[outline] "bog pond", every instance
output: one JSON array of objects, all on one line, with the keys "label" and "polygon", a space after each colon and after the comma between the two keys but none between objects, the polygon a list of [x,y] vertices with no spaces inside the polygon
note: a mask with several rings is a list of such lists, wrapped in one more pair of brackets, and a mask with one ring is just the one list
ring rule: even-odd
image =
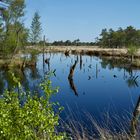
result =
[{"label": "bog pond", "polygon": [[[23,72],[18,69],[14,69],[15,75],[21,76],[21,82],[24,88],[24,89],[33,91],[36,90],[41,95],[42,93],[37,88],[39,84],[45,76],[49,71],[53,71],[55,75],[51,77],[53,87],[59,87],[59,92],[55,95],[53,95],[51,100],[60,103],[60,105],[64,107],[64,110],[61,114],[61,119],[66,122],[70,120],[74,120],[79,122],[89,129],[89,131],[94,130],[93,125],[91,122],[91,116],[98,124],[102,126],[110,129],[113,131],[123,131],[123,129],[129,130],[131,126],[131,121],[133,117],[133,113],[136,107],[139,102],[140,90],[140,69],[133,68],[120,59],[113,58],[101,57],[82,55],[74,55],[66,56],[61,53],[46,53],[43,59],[43,54],[39,54],[35,57],[36,61],[36,65],[31,67],[26,67]],[[12,85],[11,81],[8,74],[8,70],[1,68],[0,71],[0,86],[1,94],[5,88],[9,89]],[[31,57],[28,54],[27,57]]]}]

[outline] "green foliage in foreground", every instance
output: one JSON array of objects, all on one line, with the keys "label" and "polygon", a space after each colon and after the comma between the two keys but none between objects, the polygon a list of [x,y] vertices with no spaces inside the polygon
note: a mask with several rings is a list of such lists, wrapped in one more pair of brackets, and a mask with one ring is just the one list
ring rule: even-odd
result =
[{"label": "green foliage in foreground", "polygon": [[[52,89],[50,80],[48,80],[42,84],[41,85],[42,89],[43,89],[45,94],[43,97],[39,97],[36,95],[27,94],[27,93],[22,91],[20,84],[16,78],[14,77],[13,79],[15,83],[15,87],[19,87],[16,93],[15,90],[11,91],[6,90],[2,98],[0,98],[0,108],[1,106],[0,113],[0,139],[7,139],[14,140],[19,139],[17,140],[34,139],[38,140],[36,139],[59,140],[63,140],[66,134],[62,133],[57,133],[56,131],[56,127],[60,124],[58,123],[59,119],[59,112],[60,114],[62,108],[61,107],[59,108],[57,113],[54,112],[53,107],[58,105],[56,103],[52,103],[49,101],[52,94],[56,93],[59,90],[55,89]],[[23,106],[21,103],[23,99],[26,100]]]}]

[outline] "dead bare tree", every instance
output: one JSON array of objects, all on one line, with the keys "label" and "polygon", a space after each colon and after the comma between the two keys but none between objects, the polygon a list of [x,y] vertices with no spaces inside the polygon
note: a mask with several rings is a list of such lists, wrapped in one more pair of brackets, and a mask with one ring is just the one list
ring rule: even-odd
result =
[{"label": "dead bare tree", "polygon": [[78,95],[78,93],[75,85],[73,79],[74,72],[77,64],[78,62],[78,56],[77,59],[75,61],[74,65],[71,66],[70,71],[68,78],[69,83],[71,88],[74,92],[77,97]]}]

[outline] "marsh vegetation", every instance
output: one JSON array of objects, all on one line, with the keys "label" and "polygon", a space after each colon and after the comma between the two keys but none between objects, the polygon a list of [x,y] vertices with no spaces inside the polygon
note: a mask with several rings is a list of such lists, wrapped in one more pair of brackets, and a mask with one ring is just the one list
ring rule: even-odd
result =
[{"label": "marsh vegetation", "polygon": [[1,82],[1,93],[3,93],[5,89],[12,90],[13,84],[9,70],[16,74],[14,75],[19,78],[19,81],[23,87],[24,91],[30,91],[31,95],[36,92],[38,97],[44,96],[43,95],[41,90],[38,86],[44,78],[47,73],[52,70],[53,75],[50,79],[53,87],[59,86],[59,92],[54,96],[53,94],[50,98],[50,102],[59,102],[60,105],[64,107],[64,109],[60,115],[60,124],[58,128],[59,132],[66,132],[74,137],[84,138],[88,137],[92,138],[109,137],[124,137],[137,136],[139,131],[136,131],[139,126],[138,117],[139,119],[139,92],[140,72],[139,68],[131,66],[127,60],[118,58],[110,57],[99,57],[92,55],[74,55],[70,54],[69,57],[62,53],[47,53],[43,54],[42,53],[34,55],[30,54],[23,55],[22,59],[34,60],[35,64],[33,65],[26,65],[24,68],[14,67],[7,68],[1,67],[0,72]]},{"label": "marsh vegetation", "polygon": [[[77,140],[81,139],[85,140],[96,139],[139,139],[140,129],[139,125],[140,111],[140,60],[140,30],[130,26],[124,28],[118,28],[117,30],[109,29],[103,29],[99,37],[94,42],[82,42],[80,39],[61,41],[48,42],[45,35],[42,35],[43,30],[41,22],[41,17],[39,12],[35,12],[33,16],[30,28],[25,27],[24,23],[25,9],[26,5],[24,0],[4,0],[3,2],[8,3],[8,8],[4,9],[0,7],[1,16],[0,21],[0,107],[0,139],[45,139],[52,140],[73,139]],[[50,71],[53,76],[50,77]],[[60,87],[55,89],[51,87]]]}]

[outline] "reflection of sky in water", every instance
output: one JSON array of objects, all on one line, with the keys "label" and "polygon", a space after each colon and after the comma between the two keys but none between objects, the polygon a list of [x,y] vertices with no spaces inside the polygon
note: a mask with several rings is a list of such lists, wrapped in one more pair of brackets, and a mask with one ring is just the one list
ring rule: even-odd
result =
[{"label": "reflection of sky in water", "polygon": [[[23,79],[23,85],[33,90],[36,89],[37,91],[36,85],[38,85],[45,74],[48,70],[49,66],[51,70],[55,70],[56,77],[51,77],[52,83],[53,81],[53,86],[60,86],[59,93],[52,97],[52,101],[58,101],[61,105],[65,107],[65,111],[61,115],[62,118],[66,120],[70,118],[71,112],[76,115],[80,121],[85,121],[86,115],[83,117],[82,113],[86,112],[90,114],[102,123],[103,116],[108,113],[113,121],[115,114],[119,115],[119,122],[126,120],[126,116],[129,116],[129,113],[133,113],[132,112],[140,94],[140,88],[135,85],[131,85],[131,89],[128,85],[127,80],[130,76],[129,72],[123,69],[118,67],[110,69],[111,68],[108,64],[106,67],[102,68],[101,62],[103,63],[102,59],[95,57],[86,56],[82,56],[82,62],[80,67],[80,55],[79,60],[74,72],[73,83],[77,91],[78,95],[79,96],[75,96],[74,92],[71,88],[68,79],[70,68],[74,63],[77,58],[76,56],[72,55],[69,57],[65,57],[65,55],[59,53],[57,54],[45,54],[45,59],[50,57],[50,66],[47,64],[45,64],[43,69],[43,59],[42,54],[38,55],[37,60],[37,64],[36,68],[31,68],[33,69],[28,68],[24,71],[25,75]],[[139,83],[140,79],[140,70],[133,70],[131,75],[139,76],[137,80]],[[125,116],[125,119],[122,117]]]}]

